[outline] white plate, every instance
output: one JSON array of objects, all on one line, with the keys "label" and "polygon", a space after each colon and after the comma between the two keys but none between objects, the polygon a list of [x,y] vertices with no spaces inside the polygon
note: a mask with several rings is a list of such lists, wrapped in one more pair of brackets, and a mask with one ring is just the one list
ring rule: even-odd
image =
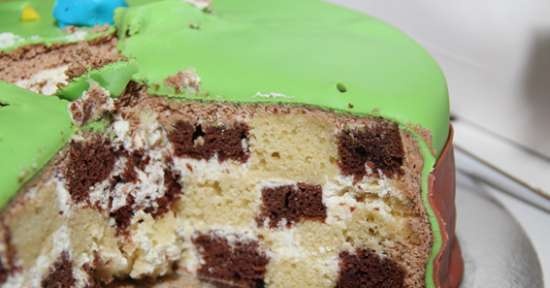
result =
[{"label": "white plate", "polygon": [[524,231],[513,216],[483,189],[483,186],[466,176],[458,174],[457,183],[457,233],[465,261],[465,276],[461,287],[468,288],[544,288],[541,266],[533,246]]}]

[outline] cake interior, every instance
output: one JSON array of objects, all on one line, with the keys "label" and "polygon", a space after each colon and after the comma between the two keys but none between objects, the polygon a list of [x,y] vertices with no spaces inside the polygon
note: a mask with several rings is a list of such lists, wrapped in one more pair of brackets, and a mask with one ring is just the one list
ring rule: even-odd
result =
[{"label": "cake interior", "polygon": [[311,107],[267,104],[238,104],[189,101],[150,96],[142,86],[132,83],[119,99],[101,101],[89,95],[70,107],[76,120],[104,119],[83,128],[59,154],[18,196],[3,213],[0,252],[0,280],[9,286],[49,287],[53,283],[66,287],[143,287],[144,283],[166,287],[424,287],[425,267],[431,246],[432,236],[422,203],[420,189],[422,158],[413,136],[391,121],[373,117],[359,117]]},{"label": "cake interior", "polygon": [[[99,32],[103,31],[104,35],[89,40],[70,43],[62,43],[49,45],[43,44],[29,45],[10,51],[0,51],[0,80],[12,83],[20,87],[45,95],[54,95],[60,87],[66,86],[69,82],[91,70],[100,68],[106,65],[125,59],[116,48],[118,41],[112,33],[108,34],[104,31],[109,27],[96,27],[91,31]],[[73,27],[72,35],[76,38],[79,34],[86,35],[85,31],[78,31]]]}]

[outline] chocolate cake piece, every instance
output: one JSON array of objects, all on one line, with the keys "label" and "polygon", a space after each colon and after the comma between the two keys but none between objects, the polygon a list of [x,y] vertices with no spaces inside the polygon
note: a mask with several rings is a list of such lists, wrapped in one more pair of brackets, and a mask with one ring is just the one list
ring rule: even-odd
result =
[{"label": "chocolate cake piece", "polygon": [[[48,37],[62,33],[47,16],[33,26],[0,19],[0,31],[9,25],[9,34],[0,34],[0,124],[0,141],[0,287],[233,287],[246,288],[317,287],[458,288],[462,264],[454,233],[454,171],[445,79],[437,65],[421,47],[398,31],[370,17],[317,0],[232,1],[160,0],[118,2],[116,12],[109,1],[84,1],[77,8],[70,1],[30,0],[28,4],[45,16],[56,5],[57,24],[83,23],[78,17],[99,12],[100,19],[114,20],[111,28],[69,28],[72,34],[100,29],[101,36],[59,41]],[[38,38],[25,34],[21,27],[43,34]],[[108,12],[93,7],[110,7]]]}]

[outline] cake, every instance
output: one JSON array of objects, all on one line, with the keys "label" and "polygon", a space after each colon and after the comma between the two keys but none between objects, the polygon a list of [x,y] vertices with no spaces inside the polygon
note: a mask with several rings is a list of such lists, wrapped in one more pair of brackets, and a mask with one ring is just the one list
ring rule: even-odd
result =
[{"label": "cake", "polygon": [[0,282],[3,287],[429,287],[458,288],[462,274],[462,260],[455,234],[454,170],[447,87],[441,69],[423,48],[398,30],[372,17],[318,0],[206,1],[83,1],[81,6],[47,0],[0,2],[0,234]]}]

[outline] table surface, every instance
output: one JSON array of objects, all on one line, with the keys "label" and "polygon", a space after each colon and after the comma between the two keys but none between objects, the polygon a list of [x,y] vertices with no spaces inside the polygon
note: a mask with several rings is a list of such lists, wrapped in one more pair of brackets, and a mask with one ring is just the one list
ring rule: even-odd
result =
[{"label": "table surface", "polygon": [[506,208],[501,205],[481,182],[475,178],[461,172],[457,178],[457,191],[456,204],[458,209],[457,218],[457,234],[464,259],[465,271],[461,288],[514,288],[519,287],[544,288],[541,265],[532,243],[522,227]]},{"label": "table surface", "polygon": [[[464,147],[476,154],[485,160],[494,163],[501,163],[499,167],[512,171],[518,168],[513,166],[520,158],[523,166],[528,165],[536,166],[540,169],[531,171],[531,174],[526,174],[522,176],[523,181],[534,183],[539,180],[550,181],[550,164],[534,155],[527,154],[523,151],[501,142],[490,135],[485,134],[480,130],[472,126],[466,125],[456,130],[455,137],[455,143]],[[543,275],[546,283],[546,287],[550,287],[550,244],[550,213],[541,209],[535,207],[513,196],[506,193],[502,190],[483,183],[479,183],[485,192],[502,205],[516,219],[526,232],[536,251],[542,266]],[[459,151],[457,154],[457,169],[472,173],[477,177],[484,178],[483,170],[471,165],[465,167],[461,167],[461,159],[462,155]],[[501,151],[494,155],[487,151],[492,150]],[[544,186],[545,192],[548,194],[550,186]],[[522,193],[532,193],[528,191],[516,192],[520,197]],[[483,138],[490,138],[485,142]],[[537,201],[544,201],[542,198]]]},{"label": "table surface", "polygon": [[538,255],[542,268],[544,280],[546,287],[550,287],[550,215],[546,213],[533,208],[530,206],[491,187],[486,187],[487,191],[505,207],[515,218],[520,224],[526,232]]}]

